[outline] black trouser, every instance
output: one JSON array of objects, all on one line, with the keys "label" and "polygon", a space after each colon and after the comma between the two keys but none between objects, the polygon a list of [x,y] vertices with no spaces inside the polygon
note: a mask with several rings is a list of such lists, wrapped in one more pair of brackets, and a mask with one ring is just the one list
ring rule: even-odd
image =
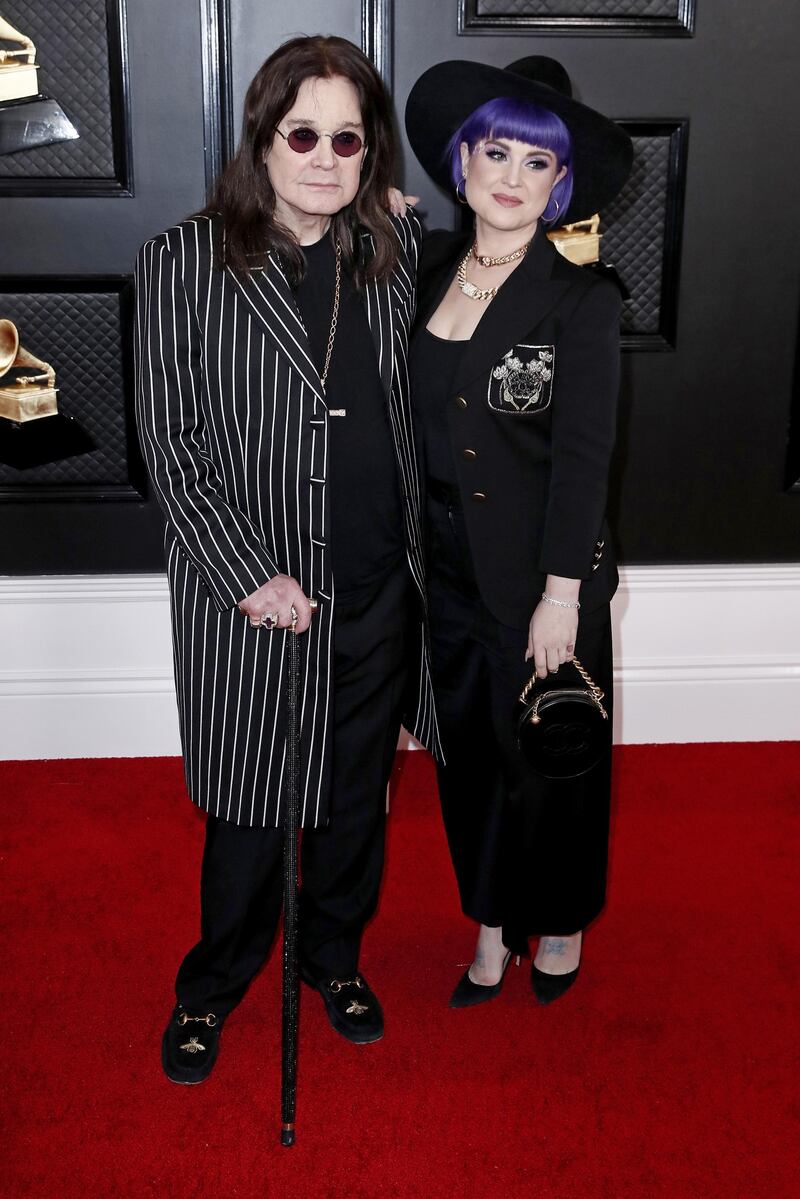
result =
[{"label": "black trouser", "polygon": [[[383,868],[386,794],[399,732],[405,669],[404,641],[408,618],[409,576],[405,564],[357,602],[336,606],[334,618],[333,704],[333,753],[329,825],[303,831],[301,845],[300,955],[302,971],[310,978],[351,978],[357,971],[362,932],[376,908]],[[281,829],[238,826],[209,815],[201,877],[201,940],[184,959],[176,980],[177,999],[187,1010],[225,1015],[235,1007],[269,953],[281,913]]]},{"label": "black trouser", "polygon": [[[581,779],[549,781],[533,773],[516,745],[514,722],[519,709],[518,697],[534,666],[524,661],[528,630],[503,625],[487,609],[476,586],[463,515],[455,496],[442,498],[428,497],[429,585],[433,680],[439,726],[446,766],[438,770],[439,790],[447,835],[464,913],[487,926],[503,926],[505,945],[522,950],[529,934],[569,935],[585,927],[601,910],[605,898],[610,782],[610,754]],[[610,611],[606,605],[580,619],[575,653],[606,693],[604,703],[611,714],[612,682]]]}]

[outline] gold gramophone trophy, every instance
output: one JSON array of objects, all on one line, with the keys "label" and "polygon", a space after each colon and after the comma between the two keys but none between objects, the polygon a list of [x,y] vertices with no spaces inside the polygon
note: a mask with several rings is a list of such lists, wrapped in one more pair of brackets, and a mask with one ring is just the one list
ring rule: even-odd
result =
[{"label": "gold gramophone trophy", "polygon": [[600,240],[603,235],[599,231],[600,217],[597,213],[585,220],[568,224],[548,232],[547,236],[563,256],[576,265],[584,266],[595,274],[613,283],[619,290],[623,301],[630,299],[630,292],[614,266],[601,260],[600,255]]},{"label": "gold gramophone trophy", "polygon": [[30,38],[17,30],[0,14],[0,43],[10,43],[21,48],[6,49],[0,46],[0,156],[78,138],[79,133],[56,101],[42,94],[39,87],[35,45]]},{"label": "gold gramophone trophy", "polygon": [[9,319],[0,319],[0,418],[22,424],[54,415],[58,412],[58,395],[55,372],[52,366],[36,357],[20,345],[17,327]]},{"label": "gold gramophone trophy", "polygon": [[589,219],[565,225],[560,228],[548,232],[547,236],[563,256],[577,265],[585,265],[598,262],[600,257],[600,239],[603,235],[599,233],[600,215],[596,214]]},{"label": "gold gramophone trophy", "polygon": [[95,440],[76,419],[59,409],[55,370],[50,364],[40,359],[20,345],[18,329],[10,319],[0,319],[0,463],[21,470],[53,463],[96,449]]}]

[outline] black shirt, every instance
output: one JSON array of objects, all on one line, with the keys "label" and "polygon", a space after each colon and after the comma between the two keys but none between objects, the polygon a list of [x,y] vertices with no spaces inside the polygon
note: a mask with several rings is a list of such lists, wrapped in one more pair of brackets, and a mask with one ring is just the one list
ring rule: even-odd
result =
[{"label": "black shirt", "polygon": [[[329,438],[330,536],[336,599],[345,601],[374,586],[388,574],[405,552],[401,493],[387,401],[380,378],[377,354],[361,297],[343,267],[337,328],[326,386],[326,403],[329,410],[345,409],[346,416],[328,416]],[[335,289],[335,250],[327,234],[320,242],[302,248],[308,265],[305,277],[295,290],[295,299],[309,339],[313,361],[322,373],[330,331]]]},{"label": "black shirt", "polygon": [[450,398],[452,382],[455,370],[467,343],[463,341],[452,341],[438,337],[425,328],[419,328],[413,337],[409,357],[412,403],[415,428],[423,444],[426,477],[458,488],[457,479],[447,419],[447,403]]}]

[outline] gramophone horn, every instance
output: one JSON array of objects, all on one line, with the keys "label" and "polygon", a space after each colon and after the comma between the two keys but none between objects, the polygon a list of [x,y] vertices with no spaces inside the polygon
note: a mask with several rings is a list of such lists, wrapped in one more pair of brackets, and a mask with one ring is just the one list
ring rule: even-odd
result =
[{"label": "gramophone horn", "polygon": [[19,337],[17,328],[9,319],[0,319],[0,377],[6,374],[16,360],[19,348]]}]

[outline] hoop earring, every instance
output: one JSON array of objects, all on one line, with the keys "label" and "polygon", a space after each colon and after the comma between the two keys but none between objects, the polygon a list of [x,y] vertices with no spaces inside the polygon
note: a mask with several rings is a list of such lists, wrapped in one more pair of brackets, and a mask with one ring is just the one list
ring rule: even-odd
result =
[{"label": "hoop earring", "polygon": [[[559,214],[560,208],[558,201],[551,195],[543,213],[542,218],[546,223],[551,224],[556,220]],[[546,216],[546,210],[549,205],[551,199],[556,207],[556,213],[551,217]]]},{"label": "hoop earring", "polygon": [[468,203],[464,192],[463,197],[460,191],[461,184],[466,181],[466,175],[464,172],[460,181],[456,185],[455,190],[456,198],[459,204],[464,205]]}]

